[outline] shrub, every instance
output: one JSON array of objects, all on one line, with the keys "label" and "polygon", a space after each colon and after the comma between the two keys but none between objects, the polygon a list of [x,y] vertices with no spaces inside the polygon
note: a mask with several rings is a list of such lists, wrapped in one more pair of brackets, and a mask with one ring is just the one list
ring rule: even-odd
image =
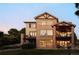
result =
[{"label": "shrub", "polygon": [[28,48],[28,44],[24,44],[20,47],[22,47],[22,49],[27,49]]}]

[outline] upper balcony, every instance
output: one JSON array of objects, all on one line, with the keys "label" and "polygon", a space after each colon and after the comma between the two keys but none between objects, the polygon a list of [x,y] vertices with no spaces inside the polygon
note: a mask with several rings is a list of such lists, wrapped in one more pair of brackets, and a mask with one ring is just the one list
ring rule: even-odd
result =
[{"label": "upper balcony", "polygon": [[74,25],[70,22],[63,22],[65,21],[61,22],[55,25],[56,29],[56,37],[59,38],[71,38],[73,33],[72,29],[73,31],[73,27],[75,27],[75,25]]},{"label": "upper balcony", "polygon": [[67,38],[72,36],[72,32],[62,32],[56,31],[56,37]]}]

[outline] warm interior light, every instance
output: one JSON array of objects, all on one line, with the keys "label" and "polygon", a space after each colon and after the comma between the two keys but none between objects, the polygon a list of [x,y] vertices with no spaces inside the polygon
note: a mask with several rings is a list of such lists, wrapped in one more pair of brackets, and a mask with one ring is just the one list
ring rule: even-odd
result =
[{"label": "warm interior light", "polygon": [[68,47],[70,45],[70,41],[57,41],[57,45],[58,45],[62,47]]},{"label": "warm interior light", "polygon": [[71,36],[71,32],[57,32],[59,31],[55,32],[58,33],[56,34],[63,37],[68,36],[68,37]]}]

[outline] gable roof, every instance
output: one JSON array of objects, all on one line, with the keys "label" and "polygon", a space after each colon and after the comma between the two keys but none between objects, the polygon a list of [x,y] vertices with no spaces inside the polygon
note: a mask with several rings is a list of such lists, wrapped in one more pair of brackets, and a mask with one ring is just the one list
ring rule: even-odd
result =
[{"label": "gable roof", "polygon": [[58,20],[59,19],[54,16],[46,12],[43,13],[35,17],[35,19],[57,19],[57,22]]},{"label": "gable roof", "polygon": [[75,26],[73,27],[77,26],[71,23],[73,22],[67,22],[64,21],[60,22],[54,25],[55,26]]}]

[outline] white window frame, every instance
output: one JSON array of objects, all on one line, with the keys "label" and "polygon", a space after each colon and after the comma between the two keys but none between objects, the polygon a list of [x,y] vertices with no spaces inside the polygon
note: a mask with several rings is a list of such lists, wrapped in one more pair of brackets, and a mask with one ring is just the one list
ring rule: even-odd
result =
[{"label": "white window frame", "polygon": [[33,31],[33,33],[31,30],[30,35],[32,36],[36,36],[36,32]]},{"label": "white window frame", "polygon": [[40,30],[40,36],[45,36],[46,34],[46,30]]},{"label": "white window frame", "polygon": [[47,30],[47,35],[53,35],[53,30]]}]

